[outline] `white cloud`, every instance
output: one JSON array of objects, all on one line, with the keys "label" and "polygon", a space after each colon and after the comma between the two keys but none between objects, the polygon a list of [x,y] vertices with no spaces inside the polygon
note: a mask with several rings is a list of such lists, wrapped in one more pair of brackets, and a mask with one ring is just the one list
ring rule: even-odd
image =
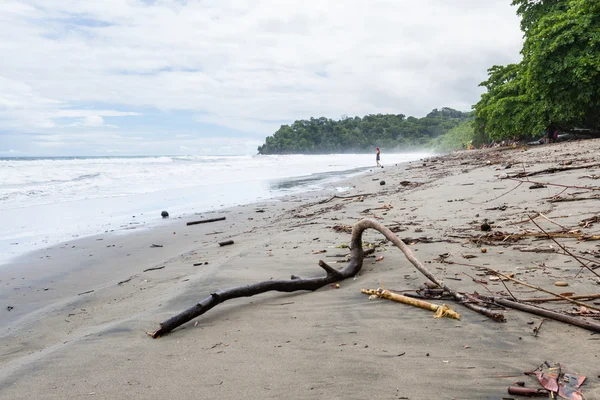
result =
[{"label": "white cloud", "polygon": [[97,115],[92,115],[84,118],[83,123],[84,126],[93,127],[98,127],[103,125],[104,121],[102,117]]},{"label": "white cloud", "polygon": [[[522,40],[515,11],[506,0],[374,0],[370,1],[298,0],[252,2],[239,0],[163,0],[152,2],[137,0],[82,1],[78,0],[5,0],[0,7],[0,89],[0,129],[20,129],[24,126],[54,128],[61,117],[82,118],[81,123],[89,128],[104,128],[103,117],[124,117],[135,114],[116,110],[185,110],[197,114],[196,120],[256,133],[269,134],[280,125],[274,121],[321,116],[336,118],[343,114],[352,115],[385,112],[423,115],[435,107],[448,106],[466,110],[477,100],[480,90],[477,86],[491,65],[517,61]],[[106,110],[92,110],[85,106],[92,104],[108,105]]]}]

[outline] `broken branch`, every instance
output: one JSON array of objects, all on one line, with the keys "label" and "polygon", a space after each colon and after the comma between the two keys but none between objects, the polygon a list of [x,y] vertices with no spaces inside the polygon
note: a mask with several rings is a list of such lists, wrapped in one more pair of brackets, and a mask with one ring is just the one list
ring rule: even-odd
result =
[{"label": "broken branch", "polygon": [[202,220],[187,222],[187,226],[205,223],[207,223],[225,220],[227,218],[225,217],[218,217],[220,218],[215,218]]},{"label": "broken branch", "polygon": [[362,246],[362,234],[367,229],[375,229],[396,245],[413,265],[430,280],[449,293],[464,306],[499,321],[504,321],[504,315],[497,311],[487,309],[477,304],[471,303],[468,297],[453,290],[431,273],[414,255],[408,246],[391,231],[379,222],[367,219],[356,222],[353,228],[350,244],[350,252],[351,256],[345,267],[337,271],[323,262],[318,264],[328,273],[325,277],[304,279],[293,276],[290,280],[271,280],[243,286],[216,291],[208,297],[191,307],[161,323],[159,329],[152,333],[147,333],[155,339],[171,331],[181,325],[205,313],[217,305],[231,299],[252,296],[270,291],[291,292],[303,290],[312,291],[329,284],[337,282],[355,275],[362,269],[364,254]]},{"label": "broken branch", "polygon": [[375,289],[361,289],[361,292],[369,295],[387,299],[429,310],[436,312],[433,318],[438,318],[447,317],[460,320],[460,314],[449,308],[446,304],[440,305],[435,304],[413,298],[392,292],[381,288]]}]

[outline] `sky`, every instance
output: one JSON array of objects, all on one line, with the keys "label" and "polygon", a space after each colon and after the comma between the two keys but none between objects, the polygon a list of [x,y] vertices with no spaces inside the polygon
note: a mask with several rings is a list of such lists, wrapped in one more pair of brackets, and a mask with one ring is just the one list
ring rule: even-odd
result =
[{"label": "sky", "polygon": [[283,124],[312,117],[339,119],[342,115],[355,116],[382,113],[402,114],[422,117],[434,108],[449,107],[469,112],[483,90],[477,85],[486,78],[489,66],[519,61],[522,37],[517,16],[507,0],[97,0],[0,0],[0,156],[139,155],[188,154],[215,155],[256,153],[256,147]]}]

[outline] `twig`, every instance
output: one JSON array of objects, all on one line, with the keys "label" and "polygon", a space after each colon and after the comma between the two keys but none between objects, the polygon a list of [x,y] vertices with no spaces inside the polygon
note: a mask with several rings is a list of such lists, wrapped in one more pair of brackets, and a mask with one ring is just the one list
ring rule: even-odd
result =
[{"label": "twig", "polygon": [[508,292],[512,298],[513,300],[517,301],[516,298],[507,286],[501,278],[500,281],[505,288]]},{"label": "twig", "polygon": [[504,178],[511,180],[523,183],[541,184],[542,185],[554,186],[567,188],[580,189],[595,191],[600,191],[600,187],[578,186],[571,185],[567,185],[552,183],[542,182],[538,182],[527,180],[523,180],[515,178],[509,178]]},{"label": "twig", "polygon": [[144,270],[143,272],[146,272],[155,270],[159,270],[165,268],[165,266],[160,266],[162,267],[155,267],[149,268]]},{"label": "twig", "polygon": [[577,301],[565,296],[549,291],[538,286],[533,285],[516,279],[501,273],[491,268],[485,266],[481,266],[478,268],[482,268],[488,270],[493,273],[499,276],[512,281],[519,284],[541,291],[570,302],[575,304],[599,311],[600,311],[600,308],[593,306],[587,304],[582,302]]},{"label": "twig", "polygon": [[466,273],[462,272],[462,274],[467,276],[472,279],[473,282],[478,284],[485,288],[490,294],[494,295],[494,294],[487,286],[483,281],[478,280]]},{"label": "twig", "polygon": [[[576,279],[585,267],[586,268],[596,276],[600,278],[600,275],[597,273],[591,268],[586,264],[584,263],[576,256],[569,251],[557,241],[552,237],[549,234],[548,237],[552,239],[560,248],[572,257],[582,265],[582,267],[579,272],[575,275]],[[547,234],[543,228],[530,218],[531,222],[535,224],[540,230],[546,234]]]},{"label": "twig", "polygon": [[520,182],[517,186],[502,194],[492,199],[481,202],[471,202],[467,200],[464,201],[467,202],[467,203],[476,205],[479,204],[484,204],[492,201],[504,196],[505,195],[515,190],[519,187],[525,182],[523,181],[524,182]]},{"label": "twig", "polygon": [[90,291],[83,292],[78,294],[78,296],[81,295],[91,293],[95,291],[93,290],[88,290]]},{"label": "twig", "polygon": [[373,194],[371,193],[367,193],[363,194],[360,194],[348,196],[341,196],[335,195],[328,199],[317,202],[316,204],[324,204],[330,202],[331,200],[338,199],[349,199],[359,197],[363,197],[370,196]]},{"label": "twig", "polygon": [[535,335],[533,336],[537,337],[540,330],[543,324],[546,319],[544,317],[540,323],[538,327],[534,328]]},{"label": "twig", "polygon": [[600,164],[589,164],[587,165],[567,167],[555,167],[537,171],[530,172],[528,173],[524,171],[523,173],[519,173],[513,176],[507,179],[514,178],[527,177],[537,175],[549,173],[561,172],[566,171],[582,169],[592,168],[600,166]]},{"label": "twig", "polygon": [[569,229],[561,225],[544,215],[540,212],[538,212],[538,215],[547,220],[547,221],[560,227],[564,230],[568,231]]}]

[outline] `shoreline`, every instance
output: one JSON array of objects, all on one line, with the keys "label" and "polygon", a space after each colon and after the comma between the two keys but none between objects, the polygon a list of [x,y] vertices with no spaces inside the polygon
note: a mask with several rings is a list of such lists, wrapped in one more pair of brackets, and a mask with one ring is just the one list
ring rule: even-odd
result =
[{"label": "shoreline", "polygon": [[[285,201],[263,201],[208,214],[228,217],[225,221],[186,227],[184,223],[193,216],[174,218],[163,226],[117,235],[101,235],[46,249],[12,264],[10,275],[0,267],[0,312],[6,322],[0,330],[0,399],[99,397],[143,399],[158,396],[172,398],[238,398],[242,390],[247,398],[364,398],[376,392],[385,398],[496,399],[506,395],[506,388],[545,360],[563,362],[589,378],[583,392],[589,399],[600,395],[600,387],[593,365],[597,364],[597,334],[549,320],[537,338],[530,332],[542,319],[524,313],[506,311],[508,322],[499,325],[452,302],[448,303],[463,315],[461,321],[433,320],[428,312],[383,300],[367,301],[360,288],[415,289],[426,280],[406,260],[399,250],[388,244],[376,251],[382,262],[368,257],[356,278],[342,281],[339,289],[324,287],[314,292],[272,293],[229,301],[157,341],[145,336],[162,321],[219,289],[272,279],[287,279],[293,273],[304,277],[321,276],[317,263],[320,258],[340,268],[339,246],[348,242],[349,235],[331,228],[336,225],[350,225],[364,217],[378,219],[387,226],[398,226],[398,237],[414,239],[411,247],[418,258],[455,288],[470,292],[484,290],[464,274],[475,276],[478,272],[459,263],[487,265],[552,290],[557,280],[569,281],[568,292],[595,293],[599,287],[589,272],[574,278],[580,267],[572,259],[557,252],[526,252],[527,247],[548,247],[552,242],[536,240],[487,245],[487,252],[459,237],[478,234],[483,217],[493,222],[495,231],[517,232],[533,227],[521,222],[528,213],[540,212],[564,226],[575,227],[582,219],[598,214],[594,201],[550,203],[545,199],[561,191],[550,187],[534,190],[524,186],[495,199],[515,186],[514,182],[497,179],[501,174],[552,167],[567,161],[581,166],[600,155],[600,139],[527,149],[480,150],[456,153],[377,170],[348,179],[348,196],[364,194],[364,199],[328,199],[335,194],[328,190],[287,196]],[[597,181],[582,176],[600,174],[599,168],[539,176],[539,181],[598,186]],[[599,243],[565,239],[560,242],[594,259]],[[537,296],[509,282],[508,287],[521,297]],[[366,231],[363,241],[376,242],[383,238],[375,231]],[[503,292],[502,284],[488,279],[487,288]],[[457,265],[435,262],[444,253]],[[218,247],[217,241],[235,240],[232,246]],[[598,233],[598,225],[581,229],[586,233]],[[62,275],[52,276],[53,266],[62,269]],[[546,221],[539,222],[549,230],[557,228]],[[564,353],[564,342],[576,350]]]},{"label": "shoreline", "polygon": [[[304,175],[283,177],[246,182],[225,182],[213,187],[197,186],[115,196],[73,200],[54,203],[33,204],[29,206],[5,209],[5,224],[6,232],[0,239],[0,268],[15,261],[19,256],[60,243],[110,232],[116,232],[143,225],[154,226],[161,223],[159,215],[162,210],[167,210],[172,217],[209,212],[303,193],[322,190],[359,174],[367,173],[373,167],[366,166],[332,171],[308,173]],[[208,195],[206,189],[210,189]]]}]

